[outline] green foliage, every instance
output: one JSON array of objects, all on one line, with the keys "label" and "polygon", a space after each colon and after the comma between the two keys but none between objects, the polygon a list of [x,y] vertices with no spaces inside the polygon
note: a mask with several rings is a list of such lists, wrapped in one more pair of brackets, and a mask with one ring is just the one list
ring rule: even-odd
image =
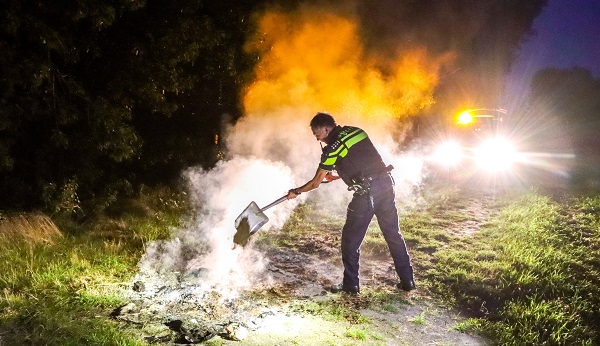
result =
[{"label": "green foliage", "polygon": [[46,208],[54,214],[64,214],[71,215],[81,211],[80,201],[77,193],[78,187],[78,182],[74,178],[67,181],[58,192],[55,185],[51,183],[46,186],[43,193],[43,199],[46,204]]},{"label": "green foliage", "polygon": [[[65,203],[63,192],[74,185],[67,182],[75,180],[77,187],[75,192],[81,201],[104,198],[115,189],[105,187],[126,180],[135,187],[140,183],[166,183],[177,178],[183,167],[214,162],[212,137],[220,130],[222,113],[239,114],[239,92],[255,61],[242,53],[242,41],[251,24],[247,19],[255,1],[227,7],[219,3],[157,1],[69,2],[27,2],[8,0],[0,8],[0,48],[3,53],[0,59],[0,187],[4,194],[0,206],[6,208],[48,206],[51,212]],[[80,208],[87,212],[88,204],[81,204]],[[119,195],[127,195],[127,191],[119,191]]]}]

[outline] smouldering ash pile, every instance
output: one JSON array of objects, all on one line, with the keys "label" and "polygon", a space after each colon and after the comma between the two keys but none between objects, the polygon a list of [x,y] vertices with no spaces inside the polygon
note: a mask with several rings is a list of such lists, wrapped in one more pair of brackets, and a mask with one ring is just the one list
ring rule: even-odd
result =
[{"label": "smouldering ash pile", "polygon": [[199,290],[198,286],[189,284],[190,280],[183,279],[176,282],[164,281],[162,286],[155,286],[150,289],[146,288],[143,281],[137,281],[133,287],[134,292],[130,292],[130,302],[114,311],[112,316],[116,319],[125,323],[139,326],[149,343],[198,343],[212,338],[218,335],[225,339],[238,340],[243,339],[248,330],[255,330],[260,328],[261,319],[276,310],[268,308],[266,304],[248,298],[226,299],[216,291],[209,291]]},{"label": "smouldering ash pile", "polygon": [[269,279],[255,285],[252,290],[237,292],[235,297],[226,297],[217,290],[204,288],[200,283],[208,279],[209,270],[202,270],[188,274],[174,272],[153,276],[148,276],[140,273],[128,292],[129,303],[115,310],[111,316],[125,324],[138,326],[148,342],[153,344],[198,343],[217,336],[230,340],[242,340],[250,333],[268,330],[273,319],[288,318],[295,313],[285,307],[286,297],[307,298],[321,297],[326,294],[324,286],[332,283],[330,273],[341,273],[341,269],[318,257],[293,251],[284,251],[272,250],[266,254],[271,260],[262,276]]}]

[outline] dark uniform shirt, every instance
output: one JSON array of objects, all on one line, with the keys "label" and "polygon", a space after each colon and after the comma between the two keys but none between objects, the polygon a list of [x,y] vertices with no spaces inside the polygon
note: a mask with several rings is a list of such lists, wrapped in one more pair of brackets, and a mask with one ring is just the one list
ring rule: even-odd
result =
[{"label": "dark uniform shirt", "polygon": [[353,179],[358,179],[362,176],[369,176],[373,174],[377,174],[385,171],[386,167],[380,155],[369,138],[365,131],[357,127],[347,126],[342,127],[338,125],[332,131],[324,141],[328,144],[324,147],[319,168],[328,172],[335,169],[344,182],[348,185],[353,185]]}]

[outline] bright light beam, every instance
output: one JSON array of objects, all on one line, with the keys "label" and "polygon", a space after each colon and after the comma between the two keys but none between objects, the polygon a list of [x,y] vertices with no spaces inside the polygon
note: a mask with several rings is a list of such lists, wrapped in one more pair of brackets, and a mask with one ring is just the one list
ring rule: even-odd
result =
[{"label": "bright light beam", "polygon": [[456,142],[451,140],[441,144],[437,149],[434,155],[435,161],[440,163],[446,166],[453,166],[458,164],[462,160],[464,155],[461,146]]},{"label": "bright light beam", "polygon": [[476,151],[475,159],[479,167],[488,171],[492,171],[492,172],[505,170],[511,167],[514,162],[518,161],[517,152],[512,144],[504,138],[493,138],[483,143]]}]

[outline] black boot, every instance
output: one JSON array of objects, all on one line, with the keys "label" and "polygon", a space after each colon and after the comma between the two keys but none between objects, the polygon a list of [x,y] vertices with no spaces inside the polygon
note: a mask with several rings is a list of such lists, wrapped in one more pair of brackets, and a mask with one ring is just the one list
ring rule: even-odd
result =
[{"label": "black boot", "polygon": [[401,283],[397,284],[397,287],[400,289],[408,292],[416,289],[417,288],[415,284],[414,279],[408,279],[406,280],[401,280]]},{"label": "black boot", "polygon": [[339,283],[341,284],[334,285],[330,287],[330,291],[333,293],[344,292],[350,294],[355,294],[359,293],[360,290],[358,286],[352,286],[344,285],[343,283]]},{"label": "black boot", "polygon": [[416,289],[416,286],[414,280],[413,268],[412,265],[396,267],[396,271],[401,282],[397,284],[397,287],[402,290],[408,292]]}]

